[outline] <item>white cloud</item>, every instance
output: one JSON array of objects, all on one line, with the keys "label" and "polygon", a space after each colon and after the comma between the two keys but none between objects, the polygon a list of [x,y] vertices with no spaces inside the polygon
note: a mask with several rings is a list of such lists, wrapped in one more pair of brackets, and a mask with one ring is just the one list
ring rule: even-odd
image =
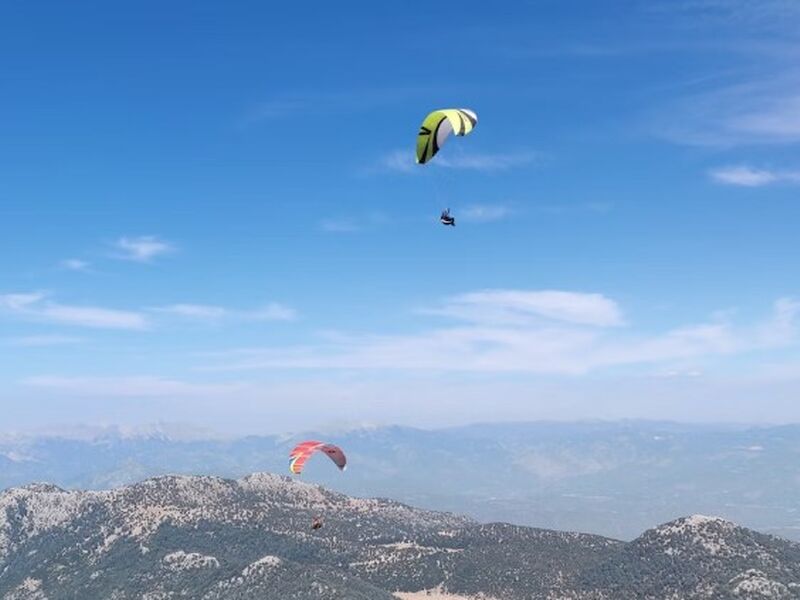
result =
[{"label": "white cloud", "polygon": [[710,171],[710,175],[713,180],[721,184],[749,187],[758,187],[779,182],[800,183],[800,172],[784,171],[773,171],[753,168],[743,165],[722,167]]},{"label": "white cloud", "polygon": [[52,303],[48,303],[35,313],[47,320],[63,324],[99,328],[140,330],[147,328],[147,320],[141,313],[88,306],[71,306]]},{"label": "white cloud", "polygon": [[417,165],[414,154],[411,150],[395,150],[382,157],[378,163],[380,169],[388,170],[405,173],[417,173],[429,168],[446,168],[460,170],[471,170],[485,172],[493,172],[504,171],[532,164],[540,160],[540,154],[530,151],[524,151],[508,153],[483,154],[458,151],[440,153],[425,165]]},{"label": "white cloud", "polygon": [[396,150],[381,158],[379,162],[379,166],[389,170],[407,173],[419,172],[422,167],[417,164],[413,152],[406,150]]},{"label": "white cloud", "polygon": [[533,164],[540,158],[536,152],[524,151],[513,153],[481,154],[451,153],[445,156],[438,155],[430,162],[442,167],[455,169],[472,170],[487,172],[502,171]]},{"label": "white cloud", "polygon": [[800,90],[796,90],[783,97],[777,97],[765,102],[763,106],[757,106],[752,109],[743,111],[729,119],[729,126],[736,132],[768,140],[791,142],[800,140]]},{"label": "white cloud", "polygon": [[297,318],[297,313],[295,309],[278,303],[270,303],[256,310],[243,313],[246,318],[257,320],[280,321],[289,321]]},{"label": "white cloud", "polygon": [[768,347],[790,344],[798,335],[798,317],[800,317],[800,302],[790,298],[780,298],[775,303],[772,318],[758,327],[755,336],[760,345]]},{"label": "white cloud", "polygon": [[339,218],[337,219],[325,219],[320,223],[320,227],[323,231],[331,233],[353,233],[357,232],[361,229],[354,219],[348,218]]},{"label": "white cloud", "polygon": [[150,309],[154,312],[192,319],[214,321],[225,319],[276,321],[284,321],[293,320],[297,317],[297,313],[293,308],[277,303],[270,303],[262,307],[252,310],[234,310],[218,306],[210,305],[183,303],[179,303]]},{"label": "white cloud", "polygon": [[754,2],[747,0],[667,0],[663,2],[654,2],[647,4],[647,9],[657,13],[667,13],[687,18],[686,22],[694,28],[698,27],[698,20],[703,19],[705,23],[716,25],[723,24],[734,25],[739,33],[743,30],[752,31],[765,30],[770,31],[787,29],[794,34],[793,27],[800,24],[800,5],[790,0],[761,0]]},{"label": "white cloud", "polygon": [[478,204],[469,206],[464,209],[459,211],[458,217],[468,221],[479,222],[489,222],[501,220],[507,217],[511,214],[511,210],[507,207],[502,205],[497,205]]},{"label": "white cloud", "polygon": [[227,309],[217,306],[179,303],[151,309],[156,312],[182,317],[200,319],[207,319],[214,320],[226,317],[230,314]]},{"label": "white cloud", "polygon": [[61,392],[85,396],[98,396],[112,398],[157,398],[196,397],[217,396],[224,397],[240,392],[248,386],[238,383],[194,383],[154,376],[106,377],[70,377],[45,375],[27,378],[21,381],[24,386],[57,390]]},{"label": "white cloud", "polygon": [[83,260],[71,258],[60,261],[60,266],[65,269],[74,271],[85,272],[89,270],[90,264]]},{"label": "white cloud", "polygon": [[660,114],[655,116],[655,129],[661,135],[675,142],[691,145],[726,146],[761,144],[792,144],[800,142],[800,74],[787,69],[780,69],[784,73],[780,78],[739,83],[682,98],[662,108]]},{"label": "white cloud", "polygon": [[65,305],[48,300],[44,294],[37,293],[13,294],[0,295],[0,312],[32,320],[45,321],[67,325],[94,328],[133,330],[139,330],[148,329],[149,323],[145,316],[137,312],[90,306]]},{"label": "white cloud", "polygon": [[786,347],[797,343],[796,321],[800,310],[797,302],[787,299],[778,300],[769,318],[750,326],[738,327],[719,317],[696,325],[676,327],[659,334],[644,334],[617,327],[624,322],[617,304],[601,295],[553,291],[491,290],[462,295],[446,301],[444,307],[431,312],[459,321],[456,325],[439,327],[411,335],[329,335],[315,345],[237,350],[215,355],[215,365],[209,370],[278,369],[294,368],[356,370],[371,369],[446,372],[512,372],[546,374],[577,375],[603,369],[652,365],[664,368],[685,361],[692,361],[698,371],[702,362],[726,356]]},{"label": "white cloud", "polygon": [[[63,325],[95,328],[129,330],[143,330],[151,328],[151,321],[146,312],[113,309],[94,306],[66,305],[51,300],[43,293],[0,294],[0,315],[5,314],[27,320],[49,322]],[[212,321],[230,320],[253,321],[289,321],[297,318],[297,310],[279,303],[273,302],[251,310],[233,310],[218,306],[186,303],[181,303],[147,309],[152,315],[159,314],[195,320]],[[28,339],[29,345],[36,345],[36,337]],[[61,337],[53,336],[50,342],[55,343]],[[44,345],[46,339],[42,337],[40,345]]]},{"label": "white cloud", "polygon": [[62,345],[68,345],[80,343],[84,340],[77,337],[52,334],[46,334],[44,335],[35,335],[12,337],[4,340],[7,345],[22,347],[42,347]]},{"label": "white cloud", "polygon": [[668,362],[685,359],[728,354],[742,351],[747,347],[741,333],[736,331],[728,324],[712,322],[698,325],[681,327],[650,337],[616,340],[607,340],[602,346],[602,351],[594,353],[588,361],[590,368],[610,366]]},{"label": "white cloud", "polygon": [[660,370],[654,373],[652,377],[663,379],[681,379],[702,377],[704,373],[702,370],[694,368],[677,368],[673,367]]},{"label": "white cloud", "polygon": [[551,290],[535,291],[511,290],[487,290],[464,294],[448,299],[443,307],[429,312],[463,320],[486,324],[528,323],[533,319],[547,319],[585,325],[605,327],[621,325],[623,321],[621,310],[615,302],[600,294],[567,292]]},{"label": "white cloud", "polygon": [[721,167],[710,172],[710,176],[716,181],[724,184],[751,187],[756,187],[768,184],[776,181],[776,175],[768,171],[758,170],[745,166]]},{"label": "white cloud", "polygon": [[123,237],[117,240],[115,246],[119,253],[115,255],[118,258],[138,262],[149,262],[159,256],[170,253],[175,251],[175,247],[170,243],[159,239],[153,236],[141,236],[137,237]]},{"label": "white cloud", "polygon": [[33,293],[19,293],[0,295],[0,308],[4,309],[8,311],[19,312],[24,311],[43,300],[45,296],[41,293],[35,292]]}]

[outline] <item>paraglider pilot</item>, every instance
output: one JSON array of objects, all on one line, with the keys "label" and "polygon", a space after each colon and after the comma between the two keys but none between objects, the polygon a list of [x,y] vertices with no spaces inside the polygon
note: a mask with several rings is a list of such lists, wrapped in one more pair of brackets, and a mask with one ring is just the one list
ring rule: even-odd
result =
[{"label": "paraglider pilot", "polygon": [[455,218],[450,215],[450,209],[448,208],[442,212],[440,217],[440,221],[443,225],[450,226],[455,226]]}]

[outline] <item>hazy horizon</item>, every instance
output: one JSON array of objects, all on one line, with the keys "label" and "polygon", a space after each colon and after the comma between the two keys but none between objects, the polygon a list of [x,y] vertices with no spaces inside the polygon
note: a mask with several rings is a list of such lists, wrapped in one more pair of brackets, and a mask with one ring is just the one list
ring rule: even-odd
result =
[{"label": "hazy horizon", "polygon": [[175,441],[212,440],[233,440],[251,437],[294,437],[312,433],[340,435],[390,429],[403,429],[425,432],[448,431],[486,427],[521,426],[608,426],[631,425],[675,427],[688,429],[733,431],[770,429],[786,427],[800,427],[800,422],[777,423],[748,421],[686,421],[663,419],[622,418],[618,419],[584,418],[578,419],[503,420],[472,421],[454,424],[424,426],[393,422],[322,422],[301,428],[287,429],[243,431],[229,431],[211,426],[197,426],[187,422],[156,421],[134,424],[124,424],[103,422],[63,423],[37,427],[13,429],[0,429],[0,442],[26,438],[56,438],[86,440],[111,436],[142,438],[162,436]]}]

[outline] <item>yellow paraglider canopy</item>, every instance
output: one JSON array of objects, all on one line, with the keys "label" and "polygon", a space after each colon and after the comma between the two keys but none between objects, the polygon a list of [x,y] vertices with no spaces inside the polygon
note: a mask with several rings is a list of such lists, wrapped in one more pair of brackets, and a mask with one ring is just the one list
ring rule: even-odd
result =
[{"label": "yellow paraglider canopy", "polygon": [[471,132],[477,123],[476,113],[468,109],[451,109],[434,110],[424,119],[417,137],[416,158],[418,164],[425,164],[437,153],[447,138],[452,134],[463,136]]}]

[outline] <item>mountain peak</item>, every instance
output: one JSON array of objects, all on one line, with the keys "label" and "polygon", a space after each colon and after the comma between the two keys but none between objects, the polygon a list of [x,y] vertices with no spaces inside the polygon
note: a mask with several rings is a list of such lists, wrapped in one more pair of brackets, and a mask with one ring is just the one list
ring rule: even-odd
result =
[{"label": "mountain peak", "polygon": [[720,517],[695,514],[689,516],[680,518],[661,525],[657,527],[653,530],[656,534],[667,537],[674,536],[679,536],[689,534],[702,534],[730,532],[739,527],[734,523]]},{"label": "mountain peak", "polygon": [[15,488],[11,488],[24,492],[37,493],[63,493],[65,490],[58,486],[48,483],[34,482],[29,484]]},{"label": "mountain peak", "polygon": [[655,545],[661,547],[667,555],[676,555],[690,551],[697,552],[713,556],[718,555],[728,555],[744,551],[743,547],[752,545],[755,541],[750,531],[724,519],[718,517],[695,514],[663,524],[647,532],[637,540],[646,545]]},{"label": "mountain peak", "polygon": [[723,518],[715,516],[710,516],[699,514],[694,514],[689,516],[680,518],[659,527],[661,528],[668,527],[677,527],[700,530],[709,527],[735,527],[735,524]]}]

